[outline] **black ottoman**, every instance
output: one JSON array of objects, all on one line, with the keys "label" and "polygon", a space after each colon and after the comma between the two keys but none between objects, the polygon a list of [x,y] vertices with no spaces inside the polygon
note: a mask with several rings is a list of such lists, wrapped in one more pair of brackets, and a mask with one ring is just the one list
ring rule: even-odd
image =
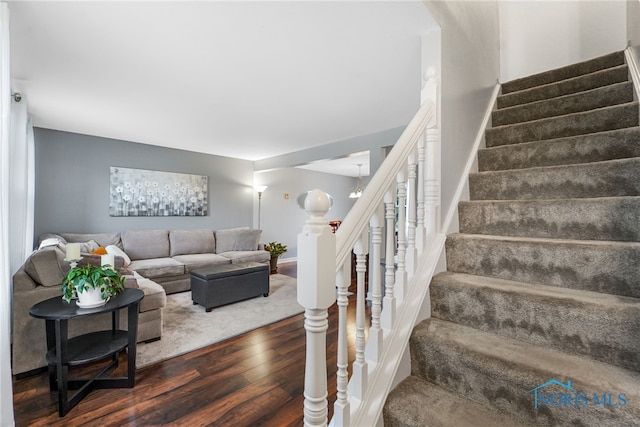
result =
[{"label": "black ottoman", "polygon": [[236,302],[261,295],[265,297],[269,296],[269,265],[255,262],[247,262],[245,263],[217,265],[208,267],[198,268],[191,271],[191,288],[193,304],[200,304],[209,312],[215,307]]}]

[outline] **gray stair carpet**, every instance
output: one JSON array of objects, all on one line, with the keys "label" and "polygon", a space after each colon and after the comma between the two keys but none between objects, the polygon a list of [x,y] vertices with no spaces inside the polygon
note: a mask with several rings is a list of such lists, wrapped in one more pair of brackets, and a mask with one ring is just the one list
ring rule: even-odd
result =
[{"label": "gray stair carpet", "polygon": [[622,51],[505,83],[492,116],[492,127],[485,132],[486,147],[478,152],[478,172],[469,175],[470,200],[459,204],[459,233],[448,236],[446,243],[447,271],[436,275],[430,283],[431,317],[415,326],[410,340],[411,374],[391,391],[383,408],[384,426],[640,426],[640,114]]}]

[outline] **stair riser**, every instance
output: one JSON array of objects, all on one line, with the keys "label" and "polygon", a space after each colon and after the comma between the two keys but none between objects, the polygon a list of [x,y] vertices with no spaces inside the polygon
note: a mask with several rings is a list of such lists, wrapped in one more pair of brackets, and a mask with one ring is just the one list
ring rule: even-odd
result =
[{"label": "stair riser", "polygon": [[[415,329],[410,342],[412,374],[421,377],[446,389],[459,393],[476,402],[541,426],[573,425],[588,426],[633,426],[640,417],[638,408],[630,404],[620,408],[589,405],[578,407],[551,407],[544,405],[534,408],[534,396],[529,391],[555,378],[564,382],[566,374],[571,372],[571,367],[522,364],[517,360],[510,360],[511,355],[507,348],[503,357],[497,357],[478,352],[444,336],[428,331],[428,320]],[[617,393],[627,391],[616,389],[615,384],[605,389],[594,389],[589,386],[573,381],[574,390],[601,395],[606,392]],[[547,389],[547,393],[563,393],[563,389],[554,388]],[[558,376],[558,371],[566,373]]]},{"label": "stair riser", "polygon": [[446,241],[447,267],[448,271],[516,281],[592,291],[625,296],[640,297],[640,244],[622,243],[607,243],[568,241],[537,241],[482,238],[476,235],[452,235]]},{"label": "stair riser", "polygon": [[574,299],[553,297],[548,294],[519,292],[511,287],[506,288],[479,286],[454,280],[449,276],[435,277],[430,286],[432,317],[465,325],[489,332],[570,353],[578,353],[601,361],[640,371],[640,328],[640,305],[624,304],[615,305]]},{"label": "stair riser", "polygon": [[629,77],[627,65],[622,65],[617,67],[559,82],[532,88],[499,96],[497,99],[497,108],[505,108],[551,98],[568,95],[608,85],[627,81]]},{"label": "stair riser", "polygon": [[460,233],[477,234],[507,236],[573,239],[584,240],[640,241],[640,197],[633,198],[614,198],[524,201],[526,202],[514,201],[461,202],[459,208]]},{"label": "stair riser", "polygon": [[626,82],[572,95],[552,99],[510,108],[497,110],[492,113],[492,126],[500,126],[513,124],[585,111],[615,105],[632,102],[633,100],[633,86],[631,82]]},{"label": "stair riser", "polygon": [[469,179],[470,196],[472,200],[518,200],[607,197],[640,196],[640,158],[634,158],[596,163],[505,171],[476,173],[470,174]]},{"label": "stair riser", "polygon": [[503,93],[505,94],[526,89],[531,87],[538,86],[590,73],[624,64],[625,61],[623,52],[616,52],[599,57],[553,70],[547,71],[508,82],[503,84]]},{"label": "stair riser", "polygon": [[485,142],[487,147],[492,147],[534,141],[574,136],[629,127],[638,126],[638,103],[632,103],[603,108],[586,112],[577,113],[512,125],[490,128],[485,131]]},{"label": "stair riser", "polygon": [[640,127],[630,128],[574,137],[519,144],[480,150],[478,154],[479,171],[494,171],[586,163],[628,158],[635,157],[640,157]]}]

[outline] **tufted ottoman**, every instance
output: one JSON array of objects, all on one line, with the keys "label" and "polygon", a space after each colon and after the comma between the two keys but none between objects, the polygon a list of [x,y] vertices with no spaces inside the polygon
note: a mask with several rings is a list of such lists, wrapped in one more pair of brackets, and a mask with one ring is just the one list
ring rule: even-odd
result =
[{"label": "tufted ottoman", "polygon": [[194,304],[200,304],[209,312],[215,307],[236,302],[261,295],[265,297],[269,296],[269,265],[257,262],[248,262],[244,263],[215,265],[191,270],[191,284],[192,300]]}]

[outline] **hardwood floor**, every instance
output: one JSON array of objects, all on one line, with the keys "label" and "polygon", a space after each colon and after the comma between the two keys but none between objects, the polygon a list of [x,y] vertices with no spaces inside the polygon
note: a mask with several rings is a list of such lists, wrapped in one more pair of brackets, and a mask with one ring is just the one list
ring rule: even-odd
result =
[{"label": "hardwood floor", "polygon": [[[157,426],[162,425],[183,426],[302,426],[305,350],[304,315],[300,314],[271,325],[257,329],[225,341],[137,370],[136,385],[133,389],[94,390],[63,418],[59,418],[57,412],[57,394],[48,391],[48,376],[44,374],[13,381],[16,426]],[[329,390],[335,390],[337,319],[335,304],[330,310],[327,337],[327,365]],[[296,265],[292,263],[279,265],[279,273],[296,277]],[[336,391],[329,396],[329,412],[331,417]],[[355,309],[350,311],[350,320],[354,323]],[[350,346],[350,359],[353,359],[353,342]],[[124,355],[119,370],[126,366]],[[72,371],[81,374],[82,370]]]}]

